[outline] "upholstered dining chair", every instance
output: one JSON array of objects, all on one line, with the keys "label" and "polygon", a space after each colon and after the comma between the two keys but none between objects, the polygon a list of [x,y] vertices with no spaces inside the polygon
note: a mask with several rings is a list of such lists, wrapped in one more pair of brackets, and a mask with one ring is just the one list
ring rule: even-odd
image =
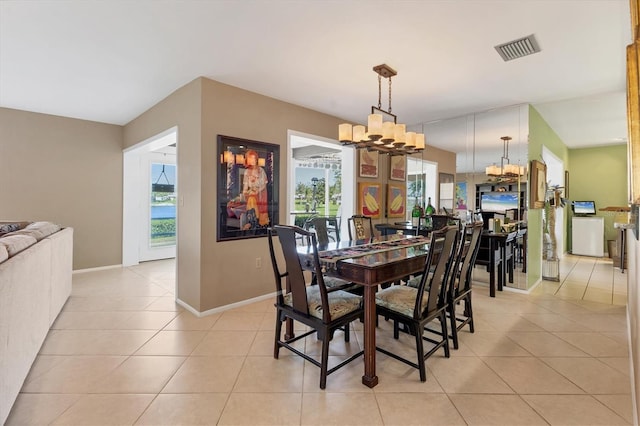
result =
[{"label": "upholstered dining chair", "polygon": [[[454,349],[459,349],[458,333],[462,328],[468,324],[471,333],[474,333],[473,313],[472,304],[472,276],[473,268],[479,247],[483,224],[479,222],[467,224],[462,233],[454,267],[450,274],[451,280],[448,293],[448,301],[447,310],[451,327],[451,337]],[[464,301],[464,309],[463,314],[457,315],[456,311],[458,303]]]},{"label": "upholstered dining chair", "polygon": [[373,238],[375,235],[372,221],[371,217],[360,215],[352,215],[348,220],[349,240],[365,240]]},{"label": "upholstered dining chair", "polygon": [[[336,218],[334,218],[323,216],[316,216],[310,219],[310,227],[315,230],[318,242],[321,246],[328,244],[332,240],[339,242],[340,240],[339,236],[339,232],[335,232],[337,226],[337,222]],[[329,234],[330,229],[334,230],[335,236]]]},{"label": "upholstered dining chair", "polygon": [[[450,356],[446,315],[449,274],[452,267],[452,261],[460,232],[456,226],[451,226],[432,232],[432,239],[419,284],[417,288],[406,285],[391,286],[376,293],[376,313],[394,321],[394,338],[399,339],[400,324],[404,325],[406,331],[415,336],[417,357],[417,362],[413,362],[387,349],[378,347],[379,351],[419,370],[421,381],[426,381],[426,359],[442,347],[447,358]],[[423,335],[426,325],[437,319],[440,323],[439,341]],[[423,339],[436,345],[425,353],[423,344]],[[434,262],[435,253],[439,253],[438,259]]]},{"label": "upholstered dining chair", "polygon": [[[350,340],[349,326],[351,322],[363,316],[362,297],[339,289],[328,289],[325,284],[320,264],[315,233],[293,226],[276,225],[268,230],[268,243],[274,273],[276,288],[276,323],[274,353],[274,358],[278,359],[280,347],[284,347],[320,368],[320,389],[326,388],[327,376],[362,355],[364,351],[359,351],[328,370],[329,343],[332,339],[336,330],[343,330],[346,343]],[[317,332],[317,337],[322,343],[320,361],[293,346],[293,343]],[[300,322],[311,329],[298,336],[282,337],[282,324],[289,319]],[[296,241],[299,236],[310,240],[309,249],[303,263],[297,251]],[[308,270],[314,275],[315,285],[308,285],[305,279],[304,270]],[[281,256],[276,255],[276,238],[279,242]],[[284,262],[277,260],[284,257]]]}]

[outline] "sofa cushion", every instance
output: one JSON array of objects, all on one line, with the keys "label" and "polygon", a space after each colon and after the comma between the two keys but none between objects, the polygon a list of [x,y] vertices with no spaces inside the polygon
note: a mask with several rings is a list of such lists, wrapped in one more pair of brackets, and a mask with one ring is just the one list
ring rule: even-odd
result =
[{"label": "sofa cushion", "polygon": [[39,241],[60,230],[60,226],[56,224],[49,222],[33,222],[28,225],[23,229],[18,230],[4,236],[17,235],[26,235],[34,237],[38,241]]},{"label": "sofa cushion", "polygon": [[0,236],[25,228],[29,223],[30,222],[0,222]]},{"label": "sofa cushion", "polygon": [[13,256],[37,242],[36,238],[28,235],[8,235],[0,239],[0,245],[3,245],[6,249],[10,258]]},{"label": "sofa cushion", "polygon": [[9,258],[8,252],[5,246],[4,245],[0,245],[0,263],[1,263],[7,259]]}]

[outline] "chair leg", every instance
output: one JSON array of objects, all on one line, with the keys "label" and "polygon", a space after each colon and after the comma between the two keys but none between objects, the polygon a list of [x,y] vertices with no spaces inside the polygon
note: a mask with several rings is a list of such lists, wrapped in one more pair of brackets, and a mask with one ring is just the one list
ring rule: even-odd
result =
[{"label": "chair leg", "polygon": [[465,308],[466,314],[469,319],[470,332],[474,334],[474,329],[473,312],[471,298],[472,296],[470,292],[466,297],[465,300]]},{"label": "chair leg", "polygon": [[279,351],[280,347],[279,342],[281,337],[282,323],[279,310],[276,314],[276,327],[275,331],[274,350],[274,359],[278,359],[279,355]]},{"label": "chair leg", "polygon": [[348,323],[344,325],[344,338],[345,342],[349,342],[350,340],[350,327],[349,323]]},{"label": "chair leg", "polygon": [[399,322],[396,320],[394,320],[393,329],[393,334],[395,340],[399,339]]},{"label": "chair leg", "polygon": [[320,386],[321,390],[326,388],[327,375],[328,365],[329,343],[328,335],[325,335],[322,341],[321,365]]},{"label": "chair leg", "polygon": [[446,315],[446,311],[444,309],[440,314],[440,319],[443,339],[444,341],[444,345],[445,357],[448,358],[450,357],[450,353],[449,342],[447,327]]},{"label": "chair leg", "polygon": [[422,382],[426,382],[426,369],[423,342],[423,328],[417,324],[413,324],[409,327],[413,328],[416,340],[417,357],[419,369],[420,379]]},{"label": "chair leg", "polygon": [[450,321],[451,327],[451,337],[452,335],[454,349],[458,349],[459,347],[457,331],[456,310],[455,303],[450,303],[448,308],[449,312]]}]

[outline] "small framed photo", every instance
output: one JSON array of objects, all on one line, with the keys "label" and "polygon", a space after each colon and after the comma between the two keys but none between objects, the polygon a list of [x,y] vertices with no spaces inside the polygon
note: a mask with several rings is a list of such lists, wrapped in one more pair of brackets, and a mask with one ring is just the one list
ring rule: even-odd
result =
[{"label": "small framed photo", "polygon": [[546,193],[546,165],[540,161],[532,160],[530,170],[531,175],[529,181],[531,185],[530,193],[531,197],[530,203],[530,207],[534,209],[544,208]]},{"label": "small framed photo", "polygon": [[406,157],[403,155],[397,155],[393,156],[390,156],[389,179],[399,181],[405,181],[406,171]]},{"label": "small framed photo", "polygon": [[378,165],[379,155],[378,151],[369,151],[365,148],[363,148],[358,150],[359,164],[359,177],[372,178],[378,178]]},{"label": "small framed photo", "polygon": [[387,209],[387,218],[404,218],[406,214],[406,186],[401,184],[388,184],[387,193],[387,201],[386,205]]},{"label": "small framed photo", "polygon": [[379,218],[381,214],[382,187],[380,183],[360,182],[358,186],[358,212],[359,214],[373,218]]}]

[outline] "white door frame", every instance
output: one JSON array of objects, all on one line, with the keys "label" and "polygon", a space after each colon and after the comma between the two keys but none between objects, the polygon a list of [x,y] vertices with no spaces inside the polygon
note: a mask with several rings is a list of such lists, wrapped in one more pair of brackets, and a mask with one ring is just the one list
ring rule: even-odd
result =
[{"label": "white door frame", "polygon": [[178,142],[178,128],[175,126],[123,150],[123,213],[122,266],[128,266],[137,265],[140,261],[140,227],[145,226],[145,216],[148,216],[148,200],[144,198],[142,187],[146,185],[142,170],[147,167],[145,159],[147,154],[158,149]]}]

